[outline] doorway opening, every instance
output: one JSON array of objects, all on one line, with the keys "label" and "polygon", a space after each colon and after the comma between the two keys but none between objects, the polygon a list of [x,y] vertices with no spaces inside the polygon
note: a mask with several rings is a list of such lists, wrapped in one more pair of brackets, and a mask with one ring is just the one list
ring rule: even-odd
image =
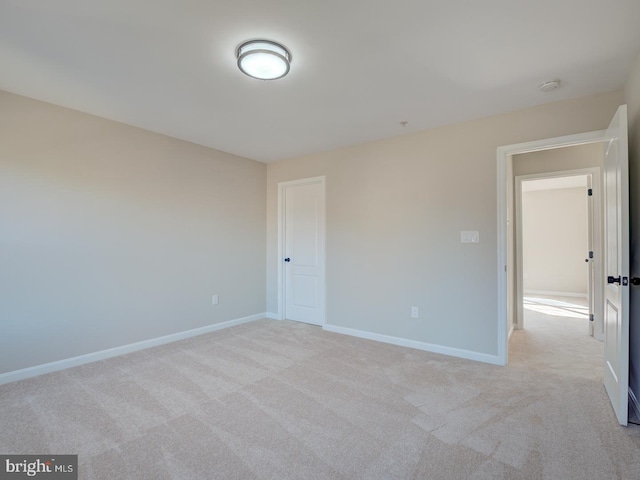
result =
[{"label": "doorway opening", "polygon": [[[515,176],[516,225],[515,230],[515,297],[516,309],[514,323],[515,329],[524,329],[528,319],[539,322],[562,318],[567,327],[575,327],[576,335],[589,335],[600,341],[604,339],[601,285],[602,254],[601,243],[601,223],[600,167],[558,172],[547,172]],[[595,144],[587,150],[583,148],[579,153],[584,156],[591,155],[586,161],[600,162],[601,150],[599,145]],[[560,325],[559,321],[549,323],[549,327]],[[515,157],[516,169],[519,160]],[[566,152],[556,152],[560,156]]]},{"label": "doorway opening", "polygon": [[[601,226],[599,201],[600,172],[600,167],[586,169],[514,176],[515,205],[515,268],[516,296],[515,333],[510,342],[509,361],[515,364],[522,362],[536,364],[538,368],[553,373],[559,372],[598,382],[603,380],[602,368],[604,357],[604,345],[593,338],[602,339],[601,295],[596,300],[598,274],[602,263],[599,230]],[[564,155],[569,156],[570,149],[560,149],[555,152],[547,152],[561,160]],[[599,162],[601,151],[595,143],[592,149],[592,161]],[[590,149],[574,147],[585,157]],[[515,172],[519,171],[518,156],[514,156]]]},{"label": "doorway opening", "polygon": [[[498,355],[501,364],[508,365],[508,341],[517,326],[517,302],[516,235],[516,207],[515,176],[566,171],[592,167],[583,165],[564,165],[553,158],[534,158],[538,155],[545,155],[549,152],[561,151],[567,147],[589,146],[594,144],[601,145],[605,140],[605,130],[584,133],[505,146],[497,148],[498,176],[497,180],[498,194],[498,256],[497,261],[498,275]],[[529,162],[522,162],[526,155],[531,157]],[[518,156],[518,162],[513,161]]]}]

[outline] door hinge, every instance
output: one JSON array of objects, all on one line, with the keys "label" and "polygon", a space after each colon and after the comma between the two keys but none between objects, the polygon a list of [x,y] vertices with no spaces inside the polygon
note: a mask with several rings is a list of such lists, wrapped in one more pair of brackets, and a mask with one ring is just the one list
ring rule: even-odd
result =
[{"label": "door hinge", "polygon": [[592,259],[594,258],[594,253],[593,251],[589,251],[589,258]]},{"label": "door hinge", "polygon": [[589,316],[589,320],[590,322],[594,322],[594,314],[590,314]]},{"label": "door hinge", "polygon": [[588,190],[588,196],[592,196],[593,194],[593,190],[594,189],[590,188]]}]

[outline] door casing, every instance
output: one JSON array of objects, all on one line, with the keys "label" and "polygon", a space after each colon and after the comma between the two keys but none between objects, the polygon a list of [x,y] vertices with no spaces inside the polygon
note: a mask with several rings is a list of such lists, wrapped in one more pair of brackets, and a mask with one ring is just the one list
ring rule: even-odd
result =
[{"label": "door casing", "polygon": [[602,142],[606,133],[604,130],[552,138],[517,144],[497,147],[497,281],[498,285],[497,300],[497,328],[498,364],[507,365],[508,361],[508,334],[509,330],[507,301],[508,283],[507,269],[508,263],[507,245],[508,233],[508,206],[507,183],[513,179],[507,176],[507,167],[513,155],[557,148]]},{"label": "door casing", "polygon": [[[516,193],[515,197],[516,203],[516,231],[515,235],[516,241],[516,304],[517,308],[516,319],[516,329],[522,329],[524,325],[523,298],[524,294],[523,289],[523,246],[522,213],[522,182],[528,180],[586,175],[591,176],[593,192],[593,211],[589,234],[593,239],[592,247],[594,254],[593,260],[595,273],[592,295],[594,302],[594,309],[593,313],[601,330],[602,330],[603,319],[602,280],[603,251],[601,246],[602,232],[601,209],[601,169],[597,167],[581,169],[532,174],[516,176]],[[603,331],[600,335],[593,335],[602,340]],[[588,252],[584,252],[586,257]]]}]

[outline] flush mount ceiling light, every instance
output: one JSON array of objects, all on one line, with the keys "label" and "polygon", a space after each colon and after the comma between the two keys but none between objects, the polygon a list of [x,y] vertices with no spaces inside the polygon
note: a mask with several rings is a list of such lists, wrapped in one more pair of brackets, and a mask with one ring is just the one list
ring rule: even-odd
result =
[{"label": "flush mount ceiling light", "polygon": [[291,54],[285,47],[277,43],[266,40],[252,40],[244,43],[239,46],[236,52],[237,62],[238,66],[242,72],[251,77],[263,80],[272,80],[282,78],[288,73],[290,68]]}]

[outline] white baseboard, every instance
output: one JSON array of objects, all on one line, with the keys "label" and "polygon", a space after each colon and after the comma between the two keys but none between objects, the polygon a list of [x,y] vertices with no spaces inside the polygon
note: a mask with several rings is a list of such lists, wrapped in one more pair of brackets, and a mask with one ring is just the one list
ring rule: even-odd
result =
[{"label": "white baseboard", "polygon": [[571,297],[575,298],[583,298],[588,299],[588,294],[586,293],[571,292],[553,291],[531,290],[524,290],[523,294],[525,295],[530,294],[528,295],[551,296]]},{"label": "white baseboard", "polygon": [[266,318],[273,320],[281,320],[281,318],[279,314],[278,313],[268,312],[265,315]]},{"label": "white baseboard", "polygon": [[109,358],[170,343],[192,337],[239,325],[268,317],[267,313],[256,314],[181,332],[125,345],[78,356],[9,372],[0,374],[0,385],[37,376]]},{"label": "white baseboard", "polygon": [[438,345],[401,338],[343,327],[324,324],[323,330],[381,342],[445,355],[498,365],[502,365],[498,356]]}]

